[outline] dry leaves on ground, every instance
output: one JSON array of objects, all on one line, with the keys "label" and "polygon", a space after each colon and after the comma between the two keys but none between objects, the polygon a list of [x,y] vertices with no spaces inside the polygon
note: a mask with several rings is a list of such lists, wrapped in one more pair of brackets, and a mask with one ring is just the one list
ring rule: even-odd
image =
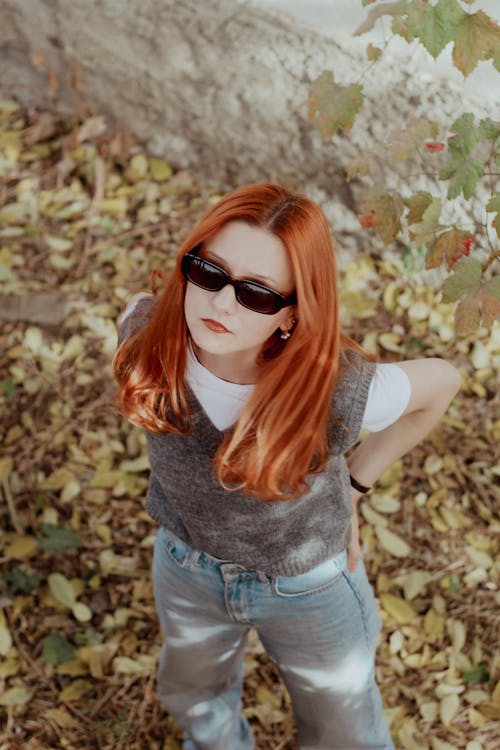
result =
[{"label": "dry leaves on ground", "polygon": [[[152,594],[150,567],[156,528],[143,508],[148,466],[143,436],[113,412],[111,361],[116,342],[116,321],[130,293],[146,287],[152,267],[169,268],[181,240],[218,195],[185,171],[174,173],[167,161],[147,156],[131,140],[108,133],[103,119],[95,116],[81,123],[64,122],[49,112],[25,114],[15,102],[0,102],[0,240],[1,320],[0,410],[2,420],[0,478],[2,496],[0,650],[0,746],[9,750],[179,748],[180,731],[158,703],[154,689],[154,671],[161,640]],[[459,367],[464,385],[436,429],[411,453],[395,463],[360,505],[361,540],[367,569],[380,606],[383,628],[377,659],[377,676],[396,747],[411,750],[493,750],[500,745],[500,664],[498,658],[498,475],[498,372],[500,361],[500,327],[454,341],[452,307],[440,302],[440,293],[416,284],[404,265],[368,255],[345,270],[341,284],[343,326],[360,342],[387,362],[421,356],[445,357]],[[253,727],[259,750],[293,750],[295,732],[289,697],[275,668],[252,631],[245,663],[244,711]]]}]

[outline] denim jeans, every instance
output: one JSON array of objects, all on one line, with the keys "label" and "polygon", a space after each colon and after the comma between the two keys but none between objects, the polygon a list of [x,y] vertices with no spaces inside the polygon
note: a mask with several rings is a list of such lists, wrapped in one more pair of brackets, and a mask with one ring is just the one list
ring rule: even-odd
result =
[{"label": "denim jeans", "polygon": [[190,547],[168,529],[160,527],[156,538],[153,562],[153,578],[155,601],[163,636],[157,675],[158,699],[184,731],[184,750],[252,750],[254,743],[249,723],[240,711],[246,636],[251,627],[255,628],[267,653],[277,666],[290,694],[301,750],[395,750],[382,713],[382,701],[374,676],[375,653],[381,622],[373,592],[365,572],[362,555],[353,574],[348,570],[346,551],[301,575],[270,577],[260,571],[218,559]]}]

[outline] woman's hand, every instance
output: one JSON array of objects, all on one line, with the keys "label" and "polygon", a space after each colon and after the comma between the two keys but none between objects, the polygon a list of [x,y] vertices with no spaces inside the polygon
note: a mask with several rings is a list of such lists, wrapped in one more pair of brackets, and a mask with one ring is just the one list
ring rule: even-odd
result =
[{"label": "woman's hand", "polygon": [[357,509],[357,501],[362,494],[356,490],[352,489],[352,496],[353,512],[351,520],[351,534],[350,541],[347,547],[348,559],[348,568],[350,572],[355,572],[360,556],[359,531],[359,523]]}]

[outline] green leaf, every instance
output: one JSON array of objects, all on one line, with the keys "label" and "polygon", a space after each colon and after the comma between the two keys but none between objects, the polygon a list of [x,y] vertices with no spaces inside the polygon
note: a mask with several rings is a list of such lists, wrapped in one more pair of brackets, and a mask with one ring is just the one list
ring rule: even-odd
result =
[{"label": "green leaf", "polygon": [[49,574],[48,582],[51,592],[57,601],[66,606],[71,608],[76,601],[76,597],[70,581],[61,574],[57,573]]},{"label": "green leaf", "polygon": [[465,682],[476,683],[481,683],[488,682],[490,678],[490,673],[486,665],[481,664],[468,671],[463,674],[463,678]]},{"label": "green leaf", "polygon": [[466,14],[456,0],[439,0],[434,6],[429,3],[424,3],[420,0],[412,0],[408,7],[406,25],[409,32],[413,37],[418,38],[431,55],[436,58],[448,43],[456,38],[460,26]]},{"label": "green leaf", "polygon": [[27,594],[30,594],[33,590],[41,581],[41,576],[36,573],[30,574],[23,569],[18,567],[13,570],[3,573],[2,576],[6,583],[9,595],[13,595],[19,592]]},{"label": "green leaf", "polygon": [[46,663],[57,665],[71,660],[75,658],[75,651],[69,642],[64,637],[60,632],[53,632],[44,642],[42,653],[42,657]]},{"label": "green leaf", "polygon": [[480,128],[475,128],[474,117],[473,113],[464,113],[453,122],[450,128],[450,132],[454,134],[453,136],[448,138],[448,150],[452,153],[454,157],[464,157],[470,153],[477,142],[481,139],[482,135]]},{"label": "green leaf", "polygon": [[494,58],[495,68],[498,63],[500,40],[500,27],[488,16],[482,10],[472,14],[464,14],[464,18],[461,20],[454,46],[452,56],[454,64],[466,77],[473,71],[479,61]]},{"label": "green leaf", "polygon": [[455,301],[464,295],[476,292],[480,288],[481,282],[481,264],[478,260],[466,257],[458,260],[454,267],[454,271],[450,276],[445,279],[443,286],[443,302],[451,302]]},{"label": "green leaf", "polygon": [[403,162],[412,157],[415,152],[427,139],[436,137],[438,133],[438,124],[426,118],[411,118],[404,129],[394,131],[387,137],[387,145],[390,156],[396,161]]},{"label": "green leaf", "polygon": [[41,529],[47,538],[40,538],[40,546],[43,550],[64,551],[70,549],[78,548],[84,546],[79,536],[72,530],[48,524],[42,524]]},{"label": "green leaf", "polygon": [[491,197],[486,206],[486,212],[496,212],[495,223],[495,227],[497,235],[500,239],[500,224],[499,220],[500,206],[500,193],[496,193]]},{"label": "green leaf", "polygon": [[484,174],[484,169],[482,164],[477,161],[471,160],[462,160],[458,161],[453,159],[439,172],[439,180],[445,180],[450,179],[447,195],[449,199],[455,198],[462,193],[466,199],[471,198],[473,194],[478,181]]},{"label": "green leaf", "polygon": [[401,223],[400,218],[404,208],[404,203],[399,193],[391,193],[379,186],[374,186],[365,196],[362,202],[362,209],[363,213],[373,213],[374,219],[373,227],[376,234],[381,239],[387,244],[395,240],[397,234],[401,229]]},{"label": "green leaf", "polygon": [[481,134],[482,139],[483,138],[495,140],[500,137],[500,121],[494,121],[489,118],[485,118],[480,121],[479,127],[478,129]]},{"label": "green leaf", "polygon": [[354,31],[353,35],[356,36],[360,35],[369,31],[373,28],[378,19],[384,15],[400,15],[406,11],[406,0],[399,0],[395,2],[380,3],[370,9],[364,22]]},{"label": "green leaf", "polygon": [[329,140],[340,130],[347,131],[351,129],[355,118],[363,103],[363,90],[361,85],[355,84],[348,86],[342,86],[336,83],[332,71],[325,70],[313,83],[309,91],[308,102],[308,119],[312,121],[325,142]]}]

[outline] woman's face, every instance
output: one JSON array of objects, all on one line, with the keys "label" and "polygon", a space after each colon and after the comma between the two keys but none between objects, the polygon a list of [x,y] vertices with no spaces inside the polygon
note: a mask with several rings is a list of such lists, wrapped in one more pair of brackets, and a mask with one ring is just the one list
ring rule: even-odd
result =
[{"label": "woman's face", "polygon": [[[279,327],[285,330],[291,327],[295,307],[289,305],[273,315],[258,313],[244,307],[236,300],[234,288],[229,284],[217,292],[206,291],[187,281],[184,306],[186,322],[198,353],[207,355],[211,363],[218,355],[223,359],[235,361],[234,354],[241,352],[243,363],[254,362],[264,343]],[[263,229],[249,225],[243,221],[235,220],[223,226],[219,232],[207,241],[198,255],[224,268],[232,278],[255,280],[286,296],[294,292],[295,286],[287,251],[279,238]],[[229,331],[221,333],[210,330],[204,321],[211,320],[223,325]]]}]

